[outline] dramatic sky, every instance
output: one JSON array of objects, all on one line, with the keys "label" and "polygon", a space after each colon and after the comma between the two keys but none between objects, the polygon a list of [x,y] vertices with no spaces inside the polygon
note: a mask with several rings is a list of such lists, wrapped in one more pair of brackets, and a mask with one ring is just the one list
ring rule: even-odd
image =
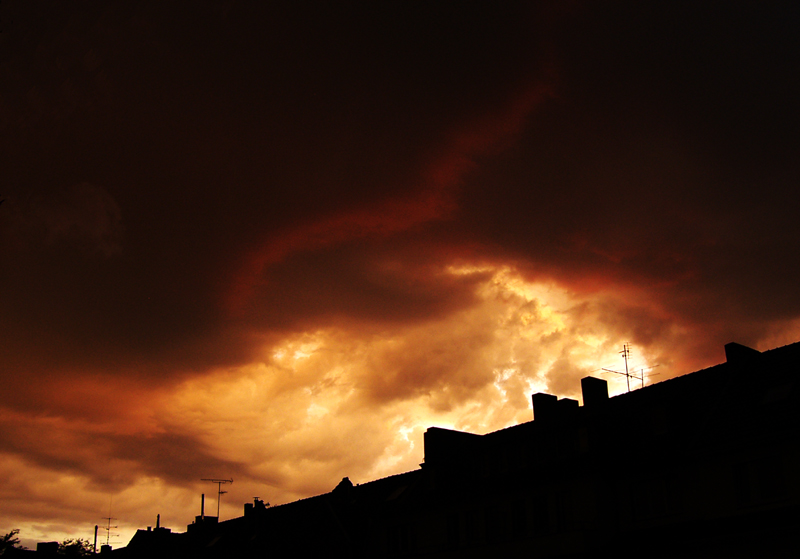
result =
[{"label": "dramatic sky", "polygon": [[[328,491],[344,476],[360,483],[417,467],[423,460],[422,433],[431,424],[484,433],[531,419],[530,395],[538,390],[579,399],[579,379],[603,367],[622,369],[621,344],[631,343],[633,368],[653,367],[651,383],[722,362],[724,344],[734,340],[762,350],[800,340],[800,218],[800,13],[789,2],[253,2],[13,1],[0,3],[0,426],[0,534],[18,527],[25,542],[91,536],[94,525],[115,516],[121,545],[160,514],[164,525],[180,531],[199,513],[200,492],[215,513],[215,487],[200,478],[234,478],[222,502],[222,518],[242,515],[242,504],[257,496],[276,504]],[[607,373],[613,394],[624,390],[624,378]]]}]

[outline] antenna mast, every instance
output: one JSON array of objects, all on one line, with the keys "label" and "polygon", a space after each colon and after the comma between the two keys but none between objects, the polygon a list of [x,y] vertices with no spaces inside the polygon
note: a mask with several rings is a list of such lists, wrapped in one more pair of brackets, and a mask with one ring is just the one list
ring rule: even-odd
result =
[{"label": "antenna mast", "polygon": [[630,356],[630,344],[626,342],[623,346],[623,351],[619,353],[623,355],[625,366],[625,373],[627,385],[628,392],[630,392],[630,376],[628,365],[628,360]]},{"label": "antenna mast", "polygon": [[[629,371],[629,362],[631,354],[630,343],[625,343],[623,346],[623,350],[619,352],[623,357],[625,364],[625,372],[605,368],[597,369],[596,371],[602,370],[603,371],[625,376],[627,384],[627,392],[630,392],[630,379],[640,380],[642,389],[644,386],[645,371],[649,371],[659,366],[659,364],[647,367],[640,367],[638,376],[635,371]],[[646,376],[657,376],[658,372],[654,374],[649,374]]]},{"label": "antenna mast", "polygon": [[111,537],[116,537],[120,534],[112,533],[111,530],[116,528],[119,526],[115,525],[113,526],[110,524],[112,520],[118,520],[113,517],[103,517],[103,519],[107,521],[106,525],[102,528],[107,532],[106,537],[106,546],[110,545]]},{"label": "antenna mast", "polygon": [[623,357],[625,365],[625,372],[617,371],[605,368],[601,369],[604,371],[626,376],[627,392],[630,392],[630,378],[634,378],[643,382],[643,373],[641,377],[637,377],[634,373],[629,372],[629,368],[628,363],[631,354],[630,347],[630,343],[625,342],[623,346],[623,350],[619,352]]},{"label": "antenna mast", "polygon": [[221,485],[224,484],[233,483],[233,479],[231,479],[202,478],[201,481],[205,481],[214,483],[218,484],[218,503],[217,518],[219,519],[220,504],[220,500],[221,494],[227,493],[227,491],[221,491]]}]

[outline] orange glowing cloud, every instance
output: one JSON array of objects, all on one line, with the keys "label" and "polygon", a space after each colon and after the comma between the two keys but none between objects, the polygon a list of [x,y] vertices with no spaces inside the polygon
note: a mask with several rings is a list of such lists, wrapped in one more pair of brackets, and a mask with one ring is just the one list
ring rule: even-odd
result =
[{"label": "orange glowing cloud", "polygon": [[[734,340],[762,350],[800,338],[800,299],[795,295],[800,234],[796,75],[797,16],[778,7],[741,9],[736,2],[689,12],[670,3],[552,3],[394,3],[319,3],[312,11],[292,3],[236,2],[189,12],[171,4],[118,0],[113,3],[16,3],[7,22],[14,47],[1,61],[0,120],[0,168],[4,169],[0,225],[0,332],[4,399],[0,407],[0,535],[18,527],[25,542],[89,536],[104,516],[119,518],[120,544],[162,514],[162,523],[179,531],[199,510],[199,495],[217,490],[200,478],[235,477],[220,506],[223,519],[238,515],[254,495],[278,504],[329,490],[345,475],[357,483],[416,468],[422,459],[422,435],[431,424],[482,433],[531,419],[530,394],[541,390],[579,399],[579,378],[621,367],[621,344],[632,343],[634,368],[656,367],[657,381],[721,362],[723,344]],[[624,379],[608,374],[612,394],[626,389]]]}]

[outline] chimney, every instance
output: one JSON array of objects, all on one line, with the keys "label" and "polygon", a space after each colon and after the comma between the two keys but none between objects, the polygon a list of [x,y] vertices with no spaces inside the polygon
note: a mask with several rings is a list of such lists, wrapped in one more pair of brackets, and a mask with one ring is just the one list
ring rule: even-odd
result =
[{"label": "chimney", "polygon": [[201,516],[200,514],[201,519],[204,519],[204,507],[205,495],[203,494],[201,494]]},{"label": "chimney", "polygon": [[731,363],[737,363],[735,364],[750,362],[762,354],[759,351],[735,342],[732,342],[725,345],[726,362]]},{"label": "chimney", "polygon": [[547,421],[553,418],[556,414],[556,408],[558,400],[555,395],[544,393],[537,393],[532,396],[533,411],[535,420],[542,420]]},{"label": "chimney", "polygon": [[593,377],[585,377],[581,379],[581,383],[584,405],[586,407],[593,407],[601,405],[609,399],[607,381]]},{"label": "chimney", "polygon": [[557,403],[559,413],[565,414],[570,412],[570,410],[574,410],[579,408],[579,402],[576,400],[568,398],[560,398]]},{"label": "chimney", "polygon": [[429,427],[424,434],[423,440],[424,446],[424,464],[431,465],[449,463],[456,463],[464,460],[477,450],[475,446],[480,440],[480,435],[436,427]]},{"label": "chimney", "polygon": [[157,517],[156,529],[159,529],[160,527],[160,514],[158,514]]}]

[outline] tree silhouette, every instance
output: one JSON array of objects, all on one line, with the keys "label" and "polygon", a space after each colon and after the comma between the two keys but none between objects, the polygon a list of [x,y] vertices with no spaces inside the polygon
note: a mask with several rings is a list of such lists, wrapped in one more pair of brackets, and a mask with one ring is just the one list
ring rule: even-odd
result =
[{"label": "tree silhouette", "polygon": [[79,557],[93,555],[94,549],[90,541],[82,538],[75,539],[69,538],[60,543],[58,549],[58,554],[70,557]]},{"label": "tree silhouette", "polygon": [[22,549],[26,549],[20,545],[20,541],[18,537],[19,529],[14,529],[8,533],[0,537],[0,556],[8,549],[15,548]]}]

